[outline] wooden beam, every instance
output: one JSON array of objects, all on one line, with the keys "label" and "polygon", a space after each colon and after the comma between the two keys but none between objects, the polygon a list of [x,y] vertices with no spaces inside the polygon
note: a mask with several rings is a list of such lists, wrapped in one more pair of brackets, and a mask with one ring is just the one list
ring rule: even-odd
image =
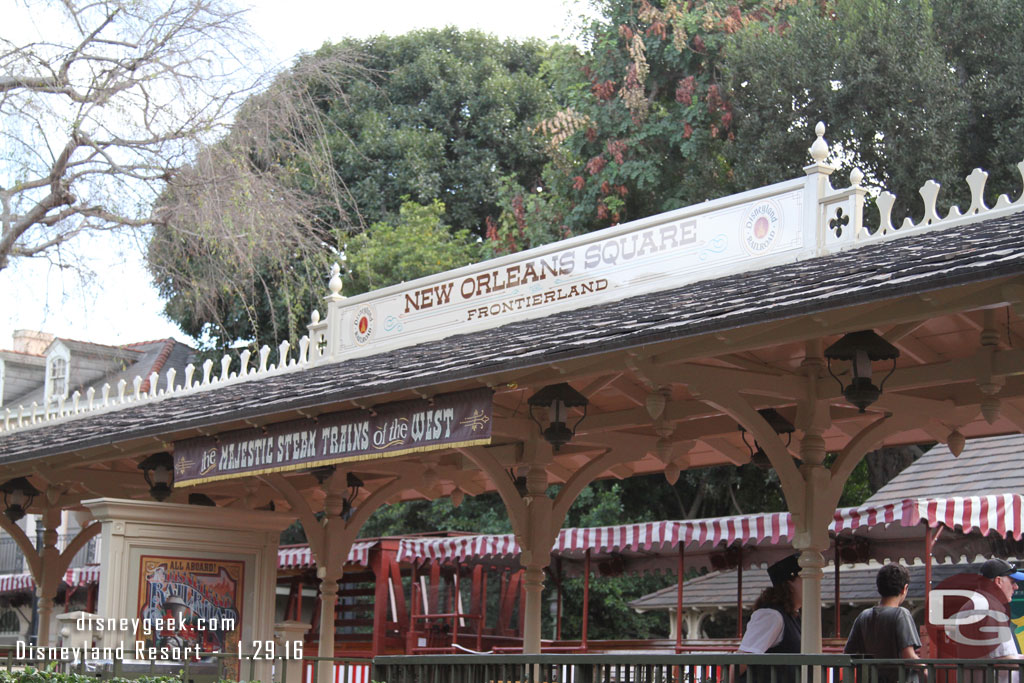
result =
[{"label": "wooden beam", "polygon": [[699,440],[737,466],[748,464],[751,457],[748,450],[740,448],[729,441],[725,437],[717,436],[716,437],[702,438]]}]

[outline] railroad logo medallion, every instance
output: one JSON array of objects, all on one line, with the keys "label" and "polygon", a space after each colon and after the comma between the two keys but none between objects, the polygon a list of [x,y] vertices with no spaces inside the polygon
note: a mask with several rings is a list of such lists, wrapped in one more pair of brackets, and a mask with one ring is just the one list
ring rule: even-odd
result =
[{"label": "railroad logo medallion", "polygon": [[766,200],[754,204],[747,214],[741,226],[740,242],[749,255],[758,255],[769,253],[777,242],[783,230],[783,215],[781,207],[774,200]]},{"label": "railroad logo medallion", "polygon": [[370,341],[373,336],[375,328],[375,318],[372,306],[363,306],[356,312],[354,320],[354,338],[357,344],[363,345]]}]

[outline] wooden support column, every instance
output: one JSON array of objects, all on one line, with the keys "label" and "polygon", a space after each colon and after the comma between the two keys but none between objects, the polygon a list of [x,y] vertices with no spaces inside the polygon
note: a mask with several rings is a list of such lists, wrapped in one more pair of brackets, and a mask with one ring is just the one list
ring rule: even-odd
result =
[{"label": "wooden support column", "polygon": [[563,597],[562,593],[563,589],[564,575],[562,569],[561,557],[555,559],[556,565],[556,604],[555,627],[555,639],[560,641],[562,638],[562,607]]},{"label": "wooden support column", "polygon": [[825,563],[824,554],[830,546],[829,529],[836,503],[830,495],[831,473],[824,465],[826,453],[824,433],[831,426],[830,403],[820,398],[818,381],[826,373],[821,340],[807,342],[801,369],[806,381],[805,394],[798,403],[795,426],[803,432],[800,444],[800,460],[799,475],[802,492],[795,500],[786,499],[795,524],[793,547],[800,552],[802,593],[801,626],[801,653],[818,653],[822,652],[821,587]]},{"label": "wooden support column", "polygon": [[676,608],[676,652],[679,653],[682,647],[683,633],[683,598],[685,570],[685,542],[680,539],[677,575]]},{"label": "wooden support column", "polygon": [[375,586],[371,651],[374,657],[385,653],[385,648],[389,607],[391,606],[389,584],[389,571],[388,560],[382,548],[378,547],[373,550],[370,560]]},{"label": "wooden support column", "polygon": [[743,573],[742,546],[739,550],[739,563],[737,569],[737,638],[742,639],[743,633],[743,601],[742,597]]},{"label": "wooden support column", "polygon": [[531,465],[527,475],[525,502],[528,522],[526,531],[521,540],[521,562],[525,570],[523,580],[524,595],[523,610],[523,654],[539,654],[541,650],[542,593],[544,582],[544,568],[550,564],[552,547],[562,520],[552,525],[553,502],[546,494],[548,481],[546,472],[542,465]]},{"label": "wooden support column", "polygon": [[[540,654],[542,598],[544,570],[551,562],[551,551],[569,508],[586,485],[610,468],[654,447],[655,438],[601,433],[599,442],[606,451],[578,469],[561,488],[554,500],[547,496],[548,475],[545,468],[552,460],[551,446],[532,430],[523,445],[523,457],[528,467],[525,494],[519,493],[502,465],[485,448],[471,447],[458,450],[487,474],[504,502],[521,548],[520,562],[524,568],[523,639],[523,654]],[[578,442],[585,443],[585,437],[577,435]]]},{"label": "wooden support column", "polygon": [[[927,621],[930,617],[932,581],[932,571],[934,543],[938,536],[932,526],[926,527],[924,557],[925,564],[924,607],[925,620]],[[929,641],[926,651],[922,652],[923,658],[931,658],[935,656],[935,648],[934,641]],[[941,534],[941,527],[939,531]]]},{"label": "wooden support column", "polygon": [[838,544],[838,538],[834,546],[834,556],[833,560],[834,564],[834,637],[839,638],[841,629],[840,610],[840,562]]},{"label": "wooden support column", "polygon": [[58,559],[60,554],[57,547],[58,535],[57,531],[61,520],[61,509],[52,504],[48,504],[42,516],[44,528],[42,536],[43,546],[40,553],[41,561],[40,567],[42,576],[36,577],[37,585],[36,589],[38,620],[38,631],[37,644],[44,647],[50,645],[50,631],[59,578],[56,573],[60,570]]},{"label": "wooden support column", "polygon": [[[320,522],[309,507],[305,499],[285,478],[278,474],[266,475],[260,478],[286,498],[292,508],[299,516],[317,564],[317,577],[320,581],[319,616],[319,640],[317,656],[327,658],[335,657],[335,614],[339,581],[343,575],[343,566],[360,529],[372,513],[408,484],[404,477],[398,477],[384,484],[356,503],[354,512],[347,520],[341,516],[347,474],[339,469],[323,484],[326,495],[324,502],[324,523]],[[322,661],[317,673],[317,683],[334,683],[334,666]]]},{"label": "wooden support column", "polygon": [[[317,656],[323,658],[333,658],[334,654],[336,625],[335,626],[337,597],[339,582],[325,571],[324,576],[320,579],[319,614],[319,639]],[[329,662],[321,662],[318,672],[318,683],[332,683],[334,676],[333,668]]]},{"label": "wooden support column", "polygon": [[585,552],[584,561],[582,618],[581,635],[581,648],[584,652],[587,650],[589,614],[589,592],[591,568],[591,550],[588,548]]},{"label": "wooden support column", "polygon": [[799,563],[802,569],[800,575],[802,583],[803,606],[801,612],[801,627],[802,633],[801,652],[806,653],[820,653],[822,645],[821,612],[821,586],[825,561],[823,553],[828,547],[828,526],[834,512],[834,505],[830,504],[826,494],[829,472],[822,464],[825,453],[825,443],[820,433],[806,433],[801,444],[801,453],[804,463],[801,467],[805,482],[805,505],[801,520],[797,523],[793,546],[800,551]]}]

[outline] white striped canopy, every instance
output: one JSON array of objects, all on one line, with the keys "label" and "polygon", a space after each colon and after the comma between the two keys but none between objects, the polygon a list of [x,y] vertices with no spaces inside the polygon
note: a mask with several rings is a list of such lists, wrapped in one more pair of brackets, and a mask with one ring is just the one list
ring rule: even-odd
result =
[{"label": "white striped canopy", "polygon": [[[308,545],[280,547],[278,551],[278,569],[313,567],[315,563]],[[100,565],[88,565],[83,567],[67,569],[62,580],[67,586],[76,587],[99,583]],[[11,592],[31,591],[35,589],[36,584],[30,572],[0,575],[0,593]],[[350,551],[347,564],[353,564],[365,567],[369,565],[369,553],[378,541],[356,541]]]},{"label": "white striped canopy", "polygon": [[0,575],[0,592],[17,592],[34,590],[35,583],[30,573],[26,572],[24,573]]},{"label": "white striped canopy", "polygon": [[[278,549],[278,569],[285,569],[314,567],[315,563],[311,550],[308,545],[285,546]],[[365,567],[369,567],[369,555],[372,548],[378,543],[375,539],[366,541],[356,541],[350,550],[346,564],[352,564]]]},{"label": "white striped canopy", "polygon": [[[641,571],[654,567],[656,556],[661,557],[660,568],[669,568],[683,546],[688,566],[715,565],[713,555],[734,544],[743,545],[743,558],[730,560],[747,566],[769,563],[789,552],[794,529],[788,512],[754,514],[695,520],[663,521],[590,528],[561,529],[552,551],[559,558],[578,561],[588,549],[595,558],[601,554],[621,554],[636,561],[634,569]],[[1024,497],[1017,494],[932,499],[909,499],[896,503],[837,509],[830,527],[831,533],[865,538],[875,547],[871,555],[877,559],[896,559],[922,555],[923,529],[945,526],[963,533],[945,535],[934,549],[937,559],[957,559],[961,555],[984,551],[975,541],[991,533],[1019,541],[1024,531]],[[401,541],[397,560],[405,562],[438,561],[465,561],[515,556],[521,549],[512,534],[406,539]]]}]

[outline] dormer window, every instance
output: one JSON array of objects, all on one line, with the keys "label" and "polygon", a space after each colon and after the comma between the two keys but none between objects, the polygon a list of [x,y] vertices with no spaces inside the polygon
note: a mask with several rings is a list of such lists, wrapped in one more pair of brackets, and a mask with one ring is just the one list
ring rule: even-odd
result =
[{"label": "dormer window", "polygon": [[47,361],[45,396],[47,403],[67,397],[69,381],[69,359],[65,349],[59,348],[51,354]]},{"label": "dormer window", "polygon": [[67,390],[67,361],[62,358],[54,358],[50,365],[51,395],[57,397],[62,396],[66,396]]}]

